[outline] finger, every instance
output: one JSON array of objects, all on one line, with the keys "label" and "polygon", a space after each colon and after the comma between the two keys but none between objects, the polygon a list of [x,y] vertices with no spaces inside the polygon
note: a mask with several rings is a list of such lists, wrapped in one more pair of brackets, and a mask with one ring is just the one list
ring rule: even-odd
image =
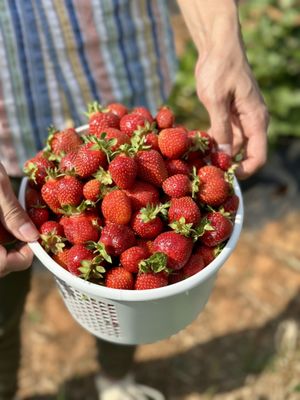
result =
[{"label": "finger", "polygon": [[37,239],[39,235],[39,233],[27,214],[23,209],[19,203],[14,193],[12,188],[8,177],[2,165],[0,163],[0,219],[5,228],[11,232],[15,237],[22,241],[33,241]]},{"label": "finger", "polygon": [[24,270],[31,266],[33,259],[33,254],[31,250],[27,245],[23,243],[14,249],[8,252],[3,246],[0,246],[0,278],[6,275],[11,272],[19,271]]}]

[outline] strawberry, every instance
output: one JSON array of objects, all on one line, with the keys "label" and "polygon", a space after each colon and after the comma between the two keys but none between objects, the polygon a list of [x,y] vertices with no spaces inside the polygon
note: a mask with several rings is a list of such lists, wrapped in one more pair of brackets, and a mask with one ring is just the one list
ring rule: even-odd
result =
[{"label": "strawberry", "polygon": [[110,288],[121,289],[130,290],[134,288],[134,278],[131,272],[122,267],[115,267],[107,271],[105,278],[105,285]]},{"label": "strawberry", "polygon": [[33,207],[29,207],[27,210],[28,214],[30,217],[30,218],[36,227],[39,228],[44,222],[48,221],[49,217],[49,209],[44,206],[39,207],[37,206]]},{"label": "strawberry", "polygon": [[92,179],[86,182],[83,187],[83,194],[85,199],[95,202],[99,201],[98,200],[101,196],[101,183],[98,179],[94,178],[96,179]]},{"label": "strawberry", "polygon": [[0,246],[7,246],[11,244],[16,241],[16,238],[8,231],[6,229],[2,224],[0,221]]},{"label": "strawberry", "polygon": [[62,217],[60,222],[63,226],[65,235],[68,241],[73,244],[83,244],[88,241],[98,241],[100,234],[101,218],[94,213],[90,212],[83,212],[81,213],[76,213],[72,215]]},{"label": "strawberry", "polygon": [[158,135],[157,134],[153,132],[150,132],[145,135],[145,140],[144,144],[151,147],[153,149],[159,151],[158,139]]},{"label": "strawberry", "polygon": [[69,250],[68,248],[64,248],[64,249],[60,251],[55,254],[52,255],[52,257],[56,263],[57,263],[62,267],[67,270],[68,260],[68,254]]},{"label": "strawberry", "polygon": [[145,207],[149,204],[159,204],[159,193],[157,188],[149,183],[142,181],[136,180],[133,188],[125,190],[126,195],[130,198],[133,210],[138,210],[143,207]]},{"label": "strawberry", "polygon": [[206,266],[212,262],[216,257],[219,254],[220,250],[218,246],[212,247],[207,246],[203,244],[200,244],[195,250],[195,254],[198,254],[202,256],[204,263],[205,267]]},{"label": "strawberry", "polygon": [[183,174],[175,174],[177,175],[173,175],[168,178],[163,182],[162,187],[164,191],[168,196],[173,197],[182,197],[187,195],[191,193],[192,191],[192,185],[190,180],[188,176]]},{"label": "strawberry", "polygon": [[26,161],[23,168],[24,172],[28,177],[31,180],[39,187],[41,188],[45,181],[48,174],[47,171],[54,168],[54,163],[46,158],[40,152],[40,155],[38,155]]},{"label": "strawberry", "polygon": [[188,166],[191,171],[192,171],[195,167],[197,171],[198,170],[203,167],[207,165],[206,164],[205,162],[202,158],[198,158],[194,160],[189,160],[187,163]]},{"label": "strawberry", "polygon": [[182,160],[178,159],[174,159],[169,160],[168,158],[165,163],[167,170],[169,176],[180,174],[189,175],[190,173],[190,169],[189,165]]},{"label": "strawberry", "polygon": [[31,207],[41,207],[45,206],[45,203],[43,199],[42,198],[41,193],[34,189],[29,186],[28,186],[26,190],[25,199],[26,207],[27,209]]},{"label": "strawberry", "polygon": [[188,137],[190,142],[189,151],[187,157],[189,161],[205,157],[209,155],[212,151],[214,147],[214,141],[212,137],[206,132],[198,130],[193,130],[188,132]]},{"label": "strawberry", "polygon": [[116,141],[116,143],[111,146],[111,150],[114,151],[116,151],[121,145],[130,143],[130,139],[127,134],[126,134],[122,132],[118,129],[114,128],[108,128],[104,131],[106,134],[105,139],[108,140],[115,139]]},{"label": "strawberry", "polygon": [[130,113],[123,116],[120,121],[120,127],[121,131],[131,137],[135,131],[139,128],[144,127],[145,125],[146,120],[141,115],[137,114]]},{"label": "strawberry", "polygon": [[113,256],[120,256],[124,251],[130,247],[134,246],[136,241],[135,236],[133,230],[129,227],[125,225],[121,225],[109,222],[108,221],[103,228],[101,233],[100,240],[105,246],[108,253]]},{"label": "strawberry", "polygon": [[223,242],[228,239],[231,234],[233,229],[233,225],[231,221],[226,217],[219,212],[211,212],[206,215],[206,219],[210,224],[213,229],[211,230],[205,230],[203,235],[201,237],[201,242],[207,246],[213,247]]},{"label": "strawberry", "polygon": [[111,112],[118,116],[121,119],[124,115],[128,113],[128,110],[126,106],[120,103],[109,103],[106,108]]},{"label": "strawberry", "polygon": [[166,157],[170,159],[177,159],[182,157],[187,151],[189,146],[189,142],[188,137],[186,131],[182,128],[168,128],[160,131],[158,138],[158,142],[161,153]]},{"label": "strawberry", "polygon": [[207,165],[202,167],[198,170],[197,174],[201,182],[206,182],[213,179],[224,178],[224,171],[223,171],[219,168],[215,166],[209,165]]},{"label": "strawberry", "polygon": [[65,245],[64,229],[62,225],[56,221],[48,220],[41,225],[40,230],[41,243],[46,252],[50,252],[56,254],[64,249]]},{"label": "strawberry", "polygon": [[150,112],[146,107],[141,106],[133,108],[132,113],[132,114],[136,114],[142,117],[146,121],[150,123],[151,124],[154,120]]},{"label": "strawberry", "polygon": [[54,213],[59,214],[61,213],[60,207],[60,203],[57,197],[58,186],[59,184],[59,179],[56,177],[57,175],[56,171],[50,171],[48,178],[44,185],[42,186],[41,190],[41,194],[44,201],[48,206]]},{"label": "strawberry", "polygon": [[160,206],[152,206],[148,205],[147,208],[144,208],[136,212],[133,216],[131,222],[131,226],[137,235],[138,235],[142,238],[147,239],[154,239],[157,235],[161,233],[163,229],[163,223],[157,214],[156,209]]},{"label": "strawberry", "polygon": [[130,199],[129,198],[124,191],[120,190],[113,190],[105,195],[103,199],[101,207],[102,213],[104,217],[107,221],[113,222],[117,224],[125,225],[128,224],[131,218],[132,211]]},{"label": "strawberry", "polygon": [[53,127],[49,127],[49,135],[47,140],[46,151],[58,156],[62,154],[66,154],[72,151],[77,151],[81,144],[82,144],[82,140],[80,136],[79,136],[74,128],[68,128],[64,130],[59,131]]},{"label": "strawberry", "polygon": [[103,112],[98,110],[97,112],[97,107],[95,107],[94,110],[90,109],[89,116],[89,133],[92,135],[98,136],[108,128],[114,128],[118,129],[119,127],[120,119],[115,113],[108,111]]},{"label": "strawberry", "polygon": [[142,150],[137,153],[136,158],[137,163],[138,167],[138,175],[141,179],[154,185],[160,187],[165,179],[169,176],[168,175],[164,161],[161,155],[158,151],[154,150]]},{"label": "strawberry", "polygon": [[228,182],[221,178],[216,179],[211,179],[206,182],[201,183],[201,179],[200,182],[199,191],[197,192],[198,200],[202,203],[206,204],[213,207],[216,206],[220,206],[226,200],[229,195],[230,191],[230,186]]},{"label": "strawberry", "polygon": [[155,120],[156,118],[157,125],[159,129],[163,129],[170,128],[173,126],[175,119],[174,113],[173,112],[169,107],[165,106],[163,106],[158,110]]},{"label": "strawberry", "polygon": [[201,214],[200,210],[196,203],[191,197],[185,196],[186,197],[173,198],[170,203],[169,213],[168,211],[169,222],[171,223],[175,221],[179,221],[181,218],[185,218],[185,223],[189,224],[193,224],[194,227],[200,222]]},{"label": "strawberry", "polygon": [[120,261],[123,267],[128,271],[133,273],[137,273],[139,270],[139,263],[143,260],[149,257],[149,252],[146,247],[134,246],[130,248],[129,248],[122,253],[120,257]]},{"label": "strawberry", "polygon": [[149,272],[145,272],[147,273],[141,273],[137,275],[134,287],[135,290],[145,290],[158,288],[162,287],[167,286],[168,282],[168,279],[165,274],[161,273]]},{"label": "strawberry", "polygon": [[77,151],[71,151],[62,157],[59,163],[59,167],[60,171],[65,172],[67,172],[75,170],[75,163],[74,163],[77,153]]},{"label": "strawberry", "polygon": [[235,194],[233,194],[229,196],[222,205],[222,207],[223,211],[229,213],[232,217],[235,216],[236,213],[239,205],[239,197]]},{"label": "strawberry", "polygon": [[223,170],[223,171],[227,171],[232,165],[232,160],[231,156],[224,152],[218,151],[211,153],[210,158],[212,166],[213,165]]},{"label": "strawberry", "polygon": [[73,176],[65,176],[59,180],[57,191],[57,198],[59,202],[61,207],[68,205],[76,207],[80,204],[83,198],[83,184],[80,180]]},{"label": "strawberry", "polygon": [[167,255],[168,258],[167,263],[168,268],[173,270],[177,270],[183,267],[187,262],[191,254],[193,245],[192,239],[183,236],[175,232],[171,231],[167,231],[162,233],[154,240],[153,244],[153,248],[155,252],[161,252]]},{"label": "strawberry", "polygon": [[134,158],[127,156],[124,154],[120,154],[113,159],[110,164],[108,170],[110,173],[113,180],[118,187],[122,189],[130,189],[134,184],[137,174],[137,164]]},{"label": "strawberry", "polygon": [[180,272],[182,272],[184,279],[189,277],[197,273],[202,270],[205,266],[204,261],[201,255],[202,254],[193,254],[185,265]]},{"label": "strawberry", "polygon": [[94,143],[86,143],[80,148],[75,158],[74,162],[76,174],[83,178],[86,178],[97,172],[100,166],[101,167],[105,168],[107,164],[107,160],[105,152],[97,147]]},{"label": "strawberry", "polygon": [[56,221],[49,220],[45,222],[40,226],[40,233],[46,235],[50,233],[61,236],[64,236],[64,229],[62,225],[60,223]]},{"label": "strawberry", "polygon": [[83,261],[86,260],[92,260],[94,257],[93,251],[87,248],[82,244],[75,244],[68,250],[67,257],[67,269],[73,274],[79,276],[82,274],[82,270],[81,272],[80,269],[83,265]]}]

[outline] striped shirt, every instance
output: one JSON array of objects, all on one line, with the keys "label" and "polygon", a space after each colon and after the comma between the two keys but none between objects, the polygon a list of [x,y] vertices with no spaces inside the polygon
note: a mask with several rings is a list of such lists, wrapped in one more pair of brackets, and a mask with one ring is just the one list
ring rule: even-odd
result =
[{"label": "striped shirt", "polygon": [[96,100],[103,104],[115,101],[122,102],[128,106],[141,105],[148,106],[153,113],[161,103],[166,101],[173,83],[176,70],[176,59],[168,12],[167,2],[159,0],[0,0],[0,159],[10,176],[19,176],[24,162],[44,146],[48,126],[53,124],[60,129],[65,128],[67,118],[76,126],[87,122],[84,113],[88,102]]}]

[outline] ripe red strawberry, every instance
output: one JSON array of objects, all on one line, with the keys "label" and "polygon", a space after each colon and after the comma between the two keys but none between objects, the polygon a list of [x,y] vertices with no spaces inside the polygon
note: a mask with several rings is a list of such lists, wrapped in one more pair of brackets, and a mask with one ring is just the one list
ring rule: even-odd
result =
[{"label": "ripe red strawberry", "polygon": [[136,114],[140,116],[145,120],[151,124],[154,121],[152,116],[150,112],[146,107],[141,106],[133,108],[132,113],[132,114]]},{"label": "ripe red strawberry", "polygon": [[233,225],[231,221],[226,217],[219,212],[211,212],[206,215],[206,219],[210,224],[213,230],[205,230],[204,234],[201,237],[201,242],[208,246],[215,246],[223,242],[228,239],[231,234],[233,229]]},{"label": "ripe red strawberry", "polygon": [[29,207],[27,210],[28,214],[30,217],[35,226],[38,228],[49,219],[49,209],[43,206],[39,207],[35,206],[37,207]]},{"label": "ripe red strawberry", "polygon": [[109,103],[106,108],[111,112],[118,116],[121,119],[124,115],[128,113],[128,110],[126,106],[120,103]]},{"label": "ripe red strawberry", "polygon": [[67,248],[65,248],[61,251],[57,252],[57,253],[52,255],[52,257],[54,260],[56,262],[62,267],[65,269],[67,269],[68,259],[68,255],[69,249]]},{"label": "ripe red strawberry", "polygon": [[168,259],[167,264],[168,268],[175,270],[182,268],[187,262],[191,254],[193,245],[192,239],[182,236],[182,235],[172,231],[167,231],[162,233],[154,240],[153,244],[153,248],[155,252],[161,252],[167,255]]},{"label": "ripe red strawberry", "polygon": [[48,179],[41,189],[41,194],[44,201],[53,212],[57,214],[61,214],[60,205],[60,203],[57,197],[57,193],[58,189],[59,181],[60,180],[55,177],[55,174],[50,174]]},{"label": "ripe red strawberry", "polygon": [[141,214],[141,211],[137,211],[133,216],[131,222],[131,226],[137,235],[138,235],[142,238],[147,239],[153,239],[159,235],[162,232],[163,228],[163,223],[161,219],[157,216],[154,216],[154,218],[143,218],[143,214]]},{"label": "ripe red strawberry", "polygon": [[158,151],[154,150],[142,150],[137,153],[136,158],[137,163],[138,167],[138,175],[141,179],[154,185],[160,187],[165,179],[169,176],[168,175],[164,161],[161,155]]},{"label": "ripe red strawberry", "polygon": [[67,268],[71,273],[75,275],[79,276],[83,273],[78,269],[82,266],[82,262],[85,260],[92,260],[94,257],[93,251],[87,248],[82,244],[75,244],[68,250],[67,257]]},{"label": "ripe red strawberry", "polygon": [[124,225],[128,224],[131,218],[132,211],[130,199],[129,198],[124,191],[120,190],[113,190],[105,195],[102,202],[101,208],[104,218],[108,221],[118,224]]},{"label": "ripe red strawberry", "polygon": [[125,225],[121,225],[109,222],[103,227],[101,233],[100,240],[105,246],[107,253],[113,256],[119,256],[126,250],[131,247],[135,245],[136,241],[135,236],[133,230],[129,227]]},{"label": "ripe red strawberry", "polygon": [[157,134],[153,132],[150,132],[145,135],[145,145],[150,146],[151,146],[152,149],[159,151],[158,139],[158,135]]},{"label": "ripe red strawberry", "polygon": [[111,148],[112,151],[116,151],[121,145],[130,143],[130,139],[127,134],[126,134],[122,132],[118,129],[112,128],[109,128],[105,129],[106,136],[105,139],[108,140],[112,139],[116,139],[116,144],[112,145]]},{"label": "ripe red strawberry", "polygon": [[83,244],[88,241],[96,241],[99,239],[100,233],[101,220],[96,214],[87,212],[80,213],[62,217],[60,222],[63,226],[65,235],[68,241],[73,244]]},{"label": "ripe red strawberry", "polygon": [[163,182],[162,187],[165,193],[169,196],[174,198],[177,197],[182,197],[187,195],[191,193],[192,191],[192,185],[190,180],[188,176],[187,175],[179,174],[175,174],[177,175],[173,175],[168,178]]},{"label": "ripe red strawberry", "polygon": [[69,176],[67,175],[60,179],[57,189],[57,198],[61,206],[62,207],[68,205],[76,207],[80,204],[83,199],[83,183],[78,179],[74,176]]},{"label": "ripe red strawberry", "polygon": [[71,151],[66,154],[66,155],[62,157],[59,163],[59,167],[60,171],[65,172],[75,170],[75,163],[74,163],[77,153],[77,151]]},{"label": "ripe red strawberry", "polygon": [[92,179],[86,182],[83,187],[83,194],[85,199],[95,202],[100,198],[101,194],[101,183],[98,179],[94,178],[96,179]]},{"label": "ripe red strawberry", "polygon": [[224,178],[224,171],[223,171],[219,168],[215,166],[209,165],[207,165],[202,167],[198,170],[197,174],[200,180],[200,182],[206,182],[213,179]]},{"label": "ripe red strawberry", "polygon": [[29,186],[28,186],[26,190],[25,198],[26,208],[28,209],[31,207],[38,207],[45,206],[45,203],[43,199],[42,198],[41,193],[34,189]]},{"label": "ripe red strawberry", "polygon": [[168,282],[168,278],[167,277],[164,273],[146,272],[147,273],[141,273],[137,275],[134,287],[135,290],[145,290],[158,288],[162,287],[167,286]]},{"label": "ripe red strawberry", "polygon": [[200,158],[193,160],[189,160],[187,164],[191,172],[194,168],[196,168],[196,171],[205,166],[206,164],[204,160],[205,159]]},{"label": "ripe red strawberry", "polygon": [[132,273],[137,273],[139,270],[139,263],[143,260],[149,257],[149,251],[144,247],[138,246],[134,246],[126,250],[121,254],[120,261],[123,267],[128,271]]},{"label": "ripe red strawberry", "polygon": [[72,151],[77,151],[81,144],[82,144],[82,140],[80,136],[79,136],[74,128],[69,128],[59,131],[52,127],[49,130],[49,134],[47,142],[46,150],[56,155],[66,154]]},{"label": "ripe red strawberry", "polygon": [[215,206],[219,206],[224,203],[229,195],[230,191],[230,186],[228,182],[221,178],[216,179],[211,179],[206,182],[200,182],[199,191],[197,192],[198,200],[202,203],[206,204],[213,207]]},{"label": "ripe red strawberry", "polygon": [[232,164],[232,160],[231,156],[226,153],[220,151],[216,151],[216,152],[211,153],[210,158],[212,165],[213,165],[223,170],[223,171],[227,171],[231,166]]},{"label": "ripe red strawberry", "polygon": [[98,112],[92,113],[89,119],[89,133],[93,135],[98,136],[108,128],[114,128],[118,129],[119,128],[120,118],[115,114],[109,111],[105,112]]},{"label": "ripe red strawberry", "polygon": [[89,177],[90,176],[97,172],[97,170],[101,167],[105,168],[107,164],[106,154],[100,149],[92,143],[86,143],[80,148],[75,158],[74,162],[76,174],[83,178]]},{"label": "ripe red strawberry", "polygon": [[231,214],[231,216],[235,216],[236,213],[239,205],[239,197],[235,194],[233,194],[229,196],[222,205],[223,210],[226,212]]},{"label": "ripe red strawberry", "polygon": [[190,169],[189,165],[182,160],[178,159],[173,159],[175,160],[166,160],[166,162],[165,162],[169,177],[170,176],[180,174],[189,175],[190,173]]},{"label": "ripe red strawberry", "polygon": [[6,229],[0,221],[0,246],[5,246],[10,244],[16,241],[16,238],[9,232]]},{"label": "ripe red strawberry", "polygon": [[212,151],[214,148],[214,141],[212,137],[206,132],[198,130],[193,130],[188,132],[188,137],[190,142],[190,146],[188,155],[188,159],[189,161],[205,157],[209,155]]},{"label": "ripe red strawberry", "polygon": [[190,258],[187,263],[182,269],[182,274],[184,278],[188,278],[188,277],[192,276],[202,270],[205,266],[204,261],[201,255],[202,254],[192,254]]},{"label": "ripe red strawberry", "polygon": [[47,171],[54,168],[54,163],[46,158],[40,152],[40,155],[38,155],[26,161],[23,168],[24,172],[28,177],[31,180],[39,187],[41,187],[45,182],[45,180],[48,174]]},{"label": "ripe red strawberry", "polygon": [[120,154],[113,159],[110,164],[108,170],[110,173],[113,180],[117,186],[121,189],[130,189],[134,184],[137,174],[137,164],[134,158],[124,154]]},{"label": "ripe red strawberry", "polygon": [[130,198],[133,210],[138,210],[143,207],[145,207],[149,204],[159,204],[159,193],[157,188],[149,183],[142,181],[136,180],[133,188],[125,190],[125,192],[129,198]]},{"label": "ripe red strawberry", "polygon": [[182,157],[187,151],[189,146],[189,142],[188,137],[186,131],[182,128],[168,128],[160,131],[158,138],[158,142],[161,153],[166,157],[170,159],[177,159]]},{"label": "ripe red strawberry", "polygon": [[120,121],[120,127],[121,131],[131,137],[134,131],[135,131],[140,127],[144,127],[145,125],[146,120],[141,115],[137,114],[130,113],[123,116]]},{"label": "ripe red strawberry", "polygon": [[125,268],[121,267],[114,267],[106,272],[105,281],[105,285],[110,288],[121,289],[130,290],[134,288],[134,278],[131,272],[127,271]]},{"label": "ripe red strawberry", "polygon": [[175,116],[173,112],[169,107],[165,106],[162,106],[157,113],[156,118],[157,125],[159,129],[171,128],[173,125],[175,121]]},{"label": "ripe red strawberry", "polygon": [[46,235],[50,233],[61,236],[64,236],[64,229],[62,225],[59,222],[51,220],[49,220],[45,222],[40,226],[40,233]]},{"label": "ripe red strawberry", "polygon": [[196,254],[198,254],[202,256],[204,263],[205,267],[206,266],[212,262],[216,257],[219,254],[220,250],[218,246],[214,247],[210,247],[203,244],[201,244],[196,248],[195,253]]},{"label": "ripe red strawberry", "polygon": [[182,218],[184,218],[186,224],[193,224],[195,227],[200,222],[201,214],[200,210],[196,203],[191,197],[185,196],[186,197],[174,198],[171,200],[168,215],[170,224],[175,221],[179,221]]}]

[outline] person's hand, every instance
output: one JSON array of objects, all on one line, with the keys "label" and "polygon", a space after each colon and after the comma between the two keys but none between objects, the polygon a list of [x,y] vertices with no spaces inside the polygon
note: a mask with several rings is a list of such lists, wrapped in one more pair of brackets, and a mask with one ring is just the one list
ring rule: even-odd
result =
[{"label": "person's hand", "polygon": [[35,241],[40,236],[37,230],[27,214],[20,205],[14,193],[8,177],[2,164],[0,162],[0,220],[2,224],[14,237],[20,241],[13,249],[7,250],[4,246],[0,245],[0,278],[13,271],[23,270],[29,267],[32,263],[33,255],[31,250],[25,242]]},{"label": "person's hand", "polygon": [[234,155],[243,149],[243,160],[235,171],[238,177],[244,179],[256,172],[266,161],[267,153],[267,139],[268,113],[257,84],[253,76],[246,57],[241,36],[238,14],[237,0],[177,0],[199,54],[199,58],[195,70],[198,97],[209,113],[211,128],[209,132],[216,141],[220,149]]},{"label": "person's hand", "polygon": [[231,45],[225,44],[223,49],[214,48],[199,58],[196,68],[197,93],[199,98],[209,113],[211,125],[209,132],[217,143],[220,149],[235,156],[239,151],[243,151],[243,159],[236,171],[236,175],[243,180],[256,172],[266,162],[267,152],[267,139],[268,113],[257,84],[253,76],[247,61],[243,48],[240,43],[236,42]]}]

